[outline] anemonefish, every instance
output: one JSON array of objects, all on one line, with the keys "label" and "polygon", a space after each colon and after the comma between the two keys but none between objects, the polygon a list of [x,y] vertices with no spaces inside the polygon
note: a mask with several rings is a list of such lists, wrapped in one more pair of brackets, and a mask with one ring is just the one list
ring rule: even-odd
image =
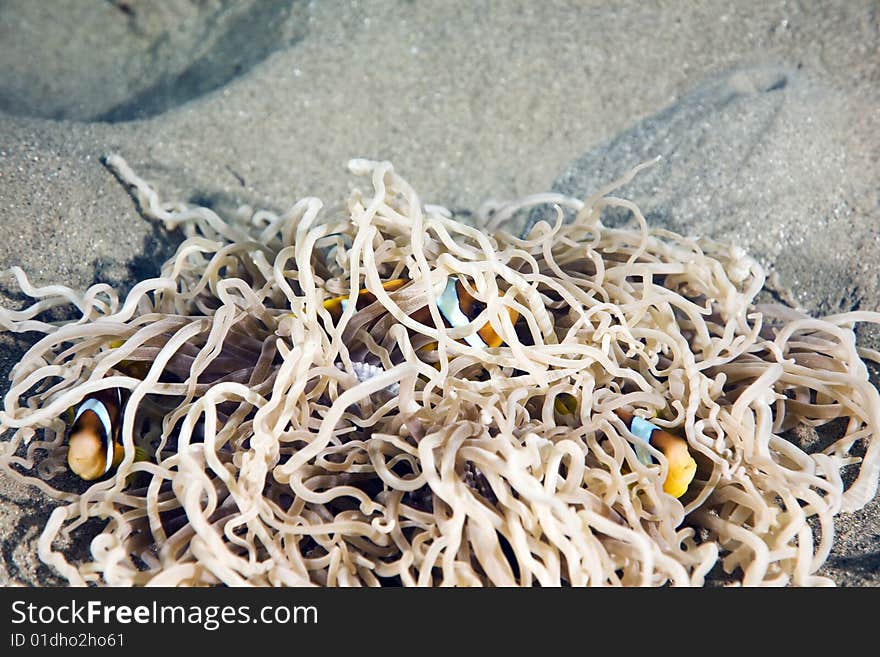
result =
[{"label": "anemonefish", "polygon": [[[456,328],[467,325],[485,309],[485,304],[479,301],[469,294],[462,283],[455,277],[449,276],[443,291],[437,300],[438,310],[448,328]],[[473,347],[490,348],[501,346],[503,342],[502,338],[495,332],[490,323],[486,323],[474,333],[464,336],[463,341]],[[349,303],[349,297],[346,295],[325,300],[323,304],[335,322],[339,319]],[[360,310],[377,301],[375,295],[366,289],[360,289],[356,299],[356,310]],[[389,292],[395,291],[410,281],[404,277],[383,282],[382,287]],[[426,306],[412,314],[413,319],[425,324],[430,324],[430,312]],[[517,311],[509,310],[509,315],[514,323],[518,317]]]},{"label": "anemonefish", "polygon": [[[347,308],[349,301],[349,296],[345,295],[325,300],[323,303],[324,308],[328,311],[335,322],[338,321]],[[367,289],[365,288],[359,290],[356,300],[355,306],[356,310],[361,310],[376,301],[375,295]],[[387,281],[382,284],[383,289],[387,291],[392,292],[398,289],[408,282],[408,279],[400,278]]]},{"label": "anemonefish", "polygon": [[[662,429],[650,422],[625,410],[618,409],[614,412],[623,420],[631,434],[660,450],[667,459],[668,467],[667,477],[664,483],[664,492],[678,498],[686,492],[696,473],[697,464],[690,454],[686,440]],[[556,397],[554,401],[555,410],[563,416],[575,415],[577,408],[577,402],[573,395],[565,393]],[[635,444],[634,450],[639,461],[647,465],[654,463],[651,453],[640,444]]]},{"label": "anemonefish", "polygon": [[[477,300],[467,292],[461,281],[452,277],[448,277],[443,293],[438,299],[438,309],[450,328],[465,326],[475,319],[485,308],[485,304]],[[487,322],[474,333],[463,337],[464,341],[472,347],[484,347],[493,348],[503,345],[503,340]],[[518,316],[517,311],[509,310],[511,321],[515,322]]]},{"label": "anemonefish", "polygon": [[[118,387],[95,392],[87,397],[76,409],[69,434],[67,462],[71,470],[84,480],[90,481],[105,475],[122,461],[124,456],[124,449],[119,439],[122,410],[124,406],[123,392]],[[140,448],[136,448],[135,460],[143,460],[147,456]]]},{"label": "anemonefish", "polygon": [[[662,429],[650,422],[625,410],[617,409],[616,414],[623,420],[630,432],[638,438],[653,446],[665,455],[668,465],[668,473],[663,487],[665,492],[677,498],[682,496],[687,490],[696,473],[697,466],[696,462],[690,454],[686,440]],[[636,444],[635,451],[640,461],[650,465],[653,461],[649,452]]]}]

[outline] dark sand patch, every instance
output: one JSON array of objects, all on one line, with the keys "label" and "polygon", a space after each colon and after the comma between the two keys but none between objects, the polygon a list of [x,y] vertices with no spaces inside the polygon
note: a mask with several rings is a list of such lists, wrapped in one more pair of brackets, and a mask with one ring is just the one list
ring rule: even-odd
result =
[{"label": "dark sand patch", "polygon": [[150,0],[109,0],[104,2],[7,0],[0,9],[0,58],[6,63],[0,72],[0,110],[19,115],[57,119],[116,122],[144,118],[160,113],[219,88],[243,74],[277,50],[285,48],[303,37],[307,28],[307,10],[302,0],[240,0],[157,2]]}]

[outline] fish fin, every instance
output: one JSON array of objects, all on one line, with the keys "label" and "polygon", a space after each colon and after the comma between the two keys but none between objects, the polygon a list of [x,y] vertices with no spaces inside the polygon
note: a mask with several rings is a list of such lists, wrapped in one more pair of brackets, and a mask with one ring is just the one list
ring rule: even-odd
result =
[{"label": "fish fin", "polygon": [[561,393],[554,398],[554,409],[560,414],[564,416],[574,416],[577,412],[577,399],[569,393]]}]

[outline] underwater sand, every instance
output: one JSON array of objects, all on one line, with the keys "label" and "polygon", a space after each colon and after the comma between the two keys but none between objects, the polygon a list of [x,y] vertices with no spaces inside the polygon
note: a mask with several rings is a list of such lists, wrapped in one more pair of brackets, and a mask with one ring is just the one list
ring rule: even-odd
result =
[{"label": "underwater sand", "polygon": [[[102,153],[118,152],[167,199],[186,199],[228,210],[242,203],[281,211],[303,195],[319,196],[328,206],[344,199],[354,183],[344,164],[352,156],[391,160],[427,202],[471,210],[489,198],[511,198],[551,188],[585,195],[640,161],[661,154],[665,159],[617,193],[638,202],[652,224],[736,242],[774,269],[793,300],[812,313],[880,309],[877,269],[880,236],[880,12],[870,0],[809,9],[780,2],[665,3],[658,10],[630,0],[610,7],[590,2],[369,2],[198,2],[187,0],[106,2],[16,0],[0,7],[0,270],[20,264],[36,283],[62,282],[81,289],[100,279],[123,286],[156,270],[176,239],[140,217],[127,193],[100,161]],[[36,559],[36,540],[54,504],[38,492],[0,477],[0,584],[52,585],[65,583]],[[835,549],[820,573],[848,586],[880,586],[880,502],[876,499],[860,512],[838,516]],[[0,335],[0,367],[4,376],[28,343],[27,336]],[[11,277],[0,278],[0,304],[16,303],[9,297]],[[877,336],[863,332],[860,338],[877,349]]]}]

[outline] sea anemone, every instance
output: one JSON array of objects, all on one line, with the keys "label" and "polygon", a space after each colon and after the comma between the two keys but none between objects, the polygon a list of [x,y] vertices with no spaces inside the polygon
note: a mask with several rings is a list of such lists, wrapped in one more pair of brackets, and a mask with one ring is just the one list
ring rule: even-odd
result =
[{"label": "sea anemone", "polygon": [[[31,305],[19,311],[0,309],[0,323],[7,331],[44,333],[14,368],[0,421],[0,463],[11,476],[40,488],[59,501],[39,540],[39,557],[74,584],[146,585],[704,585],[707,574],[743,584],[833,584],[816,573],[830,552],[835,515],[862,507],[876,494],[880,462],[880,401],[865,364],[880,354],[855,345],[854,322],[880,322],[879,313],[855,312],[817,319],[780,304],[757,302],[766,281],[763,269],[741,249],[650,227],[634,203],[609,195],[624,179],[584,200],[541,194],[514,203],[487,205],[473,227],[422,201],[388,162],[351,160],[351,171],[372,181],[372,193],[354,192],[346,205],[324,211],[319,199],[304,198],[282,215],[245,208],[227,220],[208,208],[162,203],[154,190],[114,154],[105,163],[131,191],[145,216],[183,230],[185,238],[158,277],[136,283],[121,304],[111,286],[98,284],[81,293],[59,285],[35,289],[20,269],[13,270]],[[89,484],[70,476],[67,457],[71,410],[102,391],[121,391],[118,432],[121,460]],[[676,465],[659,444],[648,443],[653,429],[671,437],[693,468],[674,495],[666,487]],[[505,229],[515,217],[548,201],[558,206],[522,236]],[[72,558],[55,539],[73,531],[91,541],[90,558]],[[613,230],[600,221],[607,207],[631,211],[631,224]],[[449,288],[469,304],[460,321],[449,321]],[[60,305],[75,309],[74,319],[49,321],[43,313]],[[492,345],[473,336],[497,335]]]}]

